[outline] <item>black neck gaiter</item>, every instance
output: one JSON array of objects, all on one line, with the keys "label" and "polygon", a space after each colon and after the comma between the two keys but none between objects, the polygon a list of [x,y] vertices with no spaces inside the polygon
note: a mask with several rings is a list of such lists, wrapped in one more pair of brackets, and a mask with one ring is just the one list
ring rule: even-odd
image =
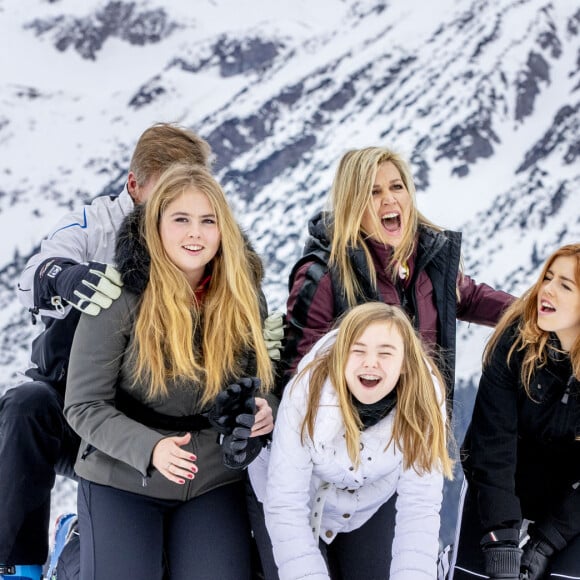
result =
[{"label": "black neck gaiter", "polygon": [[397,393],[395,388],[383,398],[376,402],[371,404],[366,404],[362,403],[351,394],[351,398],[356,409],[358,411],[359,417],[363,425],[363,430],[374,425],[389,414],[396,404],[397,400]]}]

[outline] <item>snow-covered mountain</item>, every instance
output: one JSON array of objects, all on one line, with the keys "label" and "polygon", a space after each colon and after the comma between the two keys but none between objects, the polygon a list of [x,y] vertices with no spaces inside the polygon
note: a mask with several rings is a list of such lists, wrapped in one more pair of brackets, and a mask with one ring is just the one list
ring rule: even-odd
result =
[{"label": "snow-covered mountain", "polygon": [[[438,224],[463,231],[465,271],[476,279],[518,294],[532,281],[545,257],[560,245],[580,239],[580,9],[574,0],[403,0],[257,0],[135,1],[5,0],[0,5],[0,31],[3,47],[0,63],[0,231],[0,392],[19,381],[16,373],[26,367],[29,344],[37,330],[15,296],[18,273],[43,236],[61,215],[98,195],[121,190],[134,143],[145,128],[156,121],[174,121],[193,129],[209,141],[215,154],[215,171],[231,198],[239,218],[266,263],[266,293],[272,309],[284,308],[288,271],[301,252],[308,216],[324,205],[339,157],[350,148],[382,143],[401,152],[413,162],[421,211]],[[460,436],[471,408],[483,344],[490,330],[459,324],[457,417]],[[61,482],[54,497],[57,509],[72,508],[72,484]]]}]

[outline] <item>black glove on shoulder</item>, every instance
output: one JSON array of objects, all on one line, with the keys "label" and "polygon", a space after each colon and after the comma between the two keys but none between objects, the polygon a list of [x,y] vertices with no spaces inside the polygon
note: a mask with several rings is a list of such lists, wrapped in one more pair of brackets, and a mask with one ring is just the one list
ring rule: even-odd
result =
[{"label": "black glove on shoulder", "polygon": [[208,419],[213,427],[220,433],[224,435],[231,435],[236,427],[238,426],[237,419],[239,415],[247,414],[252,416],[256,413],[255,397],[260,385],[260,380],[255,377],[240,378],[238,382],[231,384],[217,395],[213,405],[208,414]]},{"label": "black glove on shoulder", "polygon": [[80,264],[66,258],[52,258],[40,264],[35,277],[35,303],[42,309],[53,309],[59,305],[58,298],[65,301],[76,309],[84,313],[95,316],[103,309],[109,308],[114,300],[120,296],[123,283],[119,272],[112,265],[95,262],[89,262],[85,264]]},{"label": "black glove on shoulder", "polygon": [[482,540],[481,544],[484,560],[484,570],[491,580],[519,580],[520,576],[520,566],[522,551],[518,546],[518,530],[512,529],[499,530],[486,534]]},{"label": "black glove on shoulder", "polygon": [[542,580],[544,577],[549,566],[550,558],[556,551],[554,547],[545,539],[530,532],[530,538],[524,547],[521,562],[521,580]]}]

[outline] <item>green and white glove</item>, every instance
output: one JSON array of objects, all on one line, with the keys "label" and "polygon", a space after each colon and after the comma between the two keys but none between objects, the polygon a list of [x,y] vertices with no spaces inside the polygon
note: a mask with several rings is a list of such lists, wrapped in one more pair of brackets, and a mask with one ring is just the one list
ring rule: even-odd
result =
[{"label": "green and white glove", "polygon": [[270,359],[274,361],[278,361],[281,359],[282,343],[284,336],[284,328],[285,318],[282,312],[274,312],[268,316],[264,322],[263,336],[265,341]]},{"label": "green and white glove", "polygon": [[111,265],[97,262],[91,262],[79,264],[65,258],[53,258],[43,263],[39,269],[35,285],[41,308],[45,307],[43,303],[49,302],[53,308],[60,298],[76,309],[89,315],[96,316],[103,309],[109,308],[114,300],[120,297],[123,284],[120,273]]}]

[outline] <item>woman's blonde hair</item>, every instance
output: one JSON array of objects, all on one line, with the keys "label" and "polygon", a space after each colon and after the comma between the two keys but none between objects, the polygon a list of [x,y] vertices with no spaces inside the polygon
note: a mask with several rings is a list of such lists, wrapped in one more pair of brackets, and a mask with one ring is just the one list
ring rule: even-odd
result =
[{"label": "woman's blonde hair", "polygon": [[452,478],[452,463],[446,447],[448,435],[447,422],[441,410],[445,394],[436,390],[436,383],[443,390],[445,384],[441,375],[433,361],[426,353],[408,318],[400,308],[377,302],[371,302],[351,308],[340,321],[335,342],[325,351],[321,353],[299,373],[297,381],[309,374],[309,390],[307,411],[301,429],[303,443],[306,436],[313,438],[322,389],[328,379],[337,392],[346,432],[345,436],[348,454],[354,465],[360,465],[360,435],[362,424],[352,399],[345,375],[346,366],[352,346],[370,324],[383,323],[400,333],[404,347],[403,365],[397,387],[397,399],[392,436],[386,443],[387,448],[391,441],[403,452],[405,469],[412,467],[419,473],[440,469],[447,477]]},{"label": "woman's blonde hair", "polygon": [[[239,357],[244,353],[256,354],[257,375],[261,380],[263,389],[268,391],[272,382],[272,370],[263,336],[259,302],[260,298],[261,264],[255,254],[249,250],[221,187],[204,167],[176,163],[163,173],[145,206],[144,217],[141,226],[141,235],[147,247],[151,260],[149,281],[142,297],[135,327],[135,378],[148,382],[148,398],[155,399],[168,394],[167,381],[172,380],[190,380],[203,384],[202,405],[212,400],[222,388],[225,382],[240,374]],[[205,194],[215,212],[221,237],[219,250],[209,265],[211,278],[202,303],[198,303],[193,290],[183,274],[168,257],[163,245],[159,230],[161,217],[169,205],[180,196],[193,189]]]},{"label": "woman's blonde hair", "polygon": [[417,208],[415,186],[409,167],[400,155],[386,148],[378,147],[370,147],[349,151],[342,156],[334,179],[330,199],[331,204],[330,223],[326,224],[331,233],[332,241],[330,259],[330,264],[336,266],[347,302],[351,306],[356,305],[356,294],[361,292],[357,276],[353,270],[347,253],[350,248],[359,247],[363,249],[373,285],[376,286],[376,271],[370,253],[364,240],[369,236],[361,228],[364,213],[369,210],[371,215],[378,220],[372,206],[372,192],[379,166],[384,163],[391,162],[399,172],[401,179],[411,198],[409,222],[406,226],[400,244],[394,249],[390,265],[391,275],[396,276],[396,264],[406,263],[413,252],[419,225],[426,225],[435,230],[442,230],[422,215]]},{"label": "woman's blonde hair", "polygon": [[[508,366],[514,353],[523,351],[523,360],[520,372],[520,377],[526,392],[530,397],[530,385],[535,369],[544,366],[548,360],[550,332],[541,329],[538,325],[538,296],[541,291],[547,273],[556,259],[560,257],[576,257],[575,283],[580,287],[580,244],[570,244],[560,248],[547,259],[535,284],[530,288],[504,312],[484,350],[483,359],[484,366],[491,362],[493,352],[500,338],[510,326],[517,322],[517,336],[509,351],[507,360]],[[575,377],[580,378],[580,335],[574,343],[569,353]]]}]

